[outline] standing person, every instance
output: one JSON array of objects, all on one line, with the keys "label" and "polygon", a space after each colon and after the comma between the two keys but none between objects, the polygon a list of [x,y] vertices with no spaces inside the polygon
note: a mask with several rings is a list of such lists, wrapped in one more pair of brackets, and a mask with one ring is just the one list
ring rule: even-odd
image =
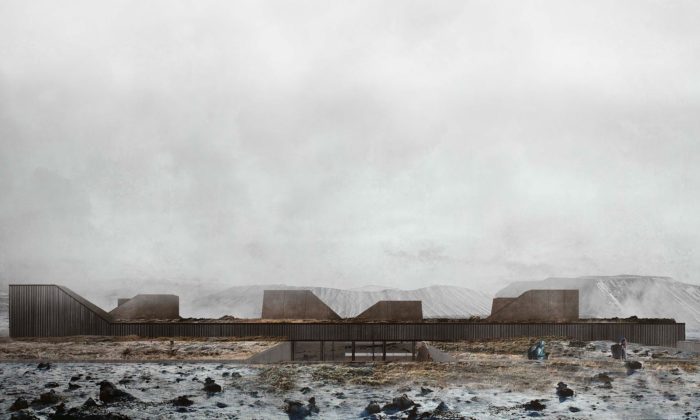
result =
[{"label": "standing person", "polygon": [[622,337],[620,340],[621,354],[621,358],[622,360],[626,360],[626,352],[627,342],[625,337]]}]

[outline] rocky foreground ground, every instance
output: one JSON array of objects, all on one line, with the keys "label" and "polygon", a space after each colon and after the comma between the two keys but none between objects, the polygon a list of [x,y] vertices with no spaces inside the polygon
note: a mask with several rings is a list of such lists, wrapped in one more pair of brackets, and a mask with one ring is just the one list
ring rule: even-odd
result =
[{"label": "rocky foreground ground", "polygon": [[[127,363],[29,361],[6,361],[0,364],[0,412],[3,418],[90,418],[94,419],[163,418],[299,419],[304,418],[341,419],[364,418],[409,419],[516,418],[543,416],[550,418],[698,418],[700,414],[700,360],[697,355],[679,353],[675,349],[630,345],[630,359],[627,363],[609,358],[611,342],[578,342],[545,337],[550,358],[545,361],[528,361],[524,354],[531,340],[506,340],[482,342],[430,343],[453,355],[459,361],[452,363],[411,362],[403,363],[306,364],[247,365],[233,361],[220,363],[211,358],[229,356],[242,348],[232,341],[176,341],[171,345],[169,340],[119,341],[117,353],[125,348],[147,349],[152,341],[157,362],[145,361],[139,355],[150,353],[145,350],[127,350]],[[176,359],[188,353],[165,360],[161,347],[190,348],[190,357],[199,346],[208,360],[201,362]],[[74,339],[70,342],[43,343],[43,354],[65,355],[85,344]],[[0,353],[7,360],[9,355],[26,343],[0,343]],[[102,341],[106,348],[116,347],[110,341]],[[101,344],[90,343],[88,347],[93,350]],[[216,356],[217,348],[229,348]]]}]

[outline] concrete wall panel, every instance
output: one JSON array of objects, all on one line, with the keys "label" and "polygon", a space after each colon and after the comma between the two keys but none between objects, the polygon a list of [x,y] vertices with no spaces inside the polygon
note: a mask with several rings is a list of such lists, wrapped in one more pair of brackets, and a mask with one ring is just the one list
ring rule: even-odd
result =
[{"label": "concrete wall panel", "polygon": [[566,322],[579,320],[579,291],[575,289],[563,289],[561,290],[530,290],[515,298],[495,298],[492,307],[492,313],[488,320],[499,321],[543,321]]},{"label": "concrete wall panel", "polygon": [[309,290],[265,290],[263,298],[262,319],[297,319],[320,320],[335,320],[340,319],[340,316]]},{"label": "concrete wall panel", "polygon": [[142,319],[146,320],[153,319],[179,319],[179,298],[177,295],[165,294],[141,294],[129,299],[119,299],[119,306],[110,312],[112,318],[120,320],[133,320]]},{"label": "concrete wall panel", "polygon": [[494,314],[499,311],[504,307],[516,299],[517,298],[508,298],[496,297],[498,298],[493,298],[492,305],[491,314]]},{"label": "concrete wall panel", "polygon": [[397,321],[414,321],[423,319],[422,306],[422,301],[379,301],[364,311],[355,318],[359,319],[374,320]]}]

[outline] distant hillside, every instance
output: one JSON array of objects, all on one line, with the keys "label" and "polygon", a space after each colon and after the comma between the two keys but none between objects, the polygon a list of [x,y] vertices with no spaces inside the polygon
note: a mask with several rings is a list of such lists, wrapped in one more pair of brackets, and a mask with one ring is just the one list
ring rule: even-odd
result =
[{"label": "distant hillside", "polygon": [[311,290],[342,317],[351,317],[357,315],[379,300],[422,300],[424,317],[441,317],[460,318],[475,315],[488,315],[491,303],[491,296],[481,292],[454,286],[433,286],[412,290],[389,289],[371,285],[367,290],[358,289],[348,290],[318,287],[294,287],[283,285],[263,285],[234,287],[194,300],[191,305],[186,305],[180,313],[200,317],[209,316],[217,317],[228,314],[244,318],[253,318],[260,317],[264,289],[306,289]]},{"label": "distant hillside", "polygon": [[626,317],[635,315],[639,317],[668,317],[687,324],[687,329],[694,330],[700,329],[700,286],[683,283],[666,277],[619,275],[621,276],[590,276],[574,278],[549,278],[541,281],[519,282],[513,283],[496,293],[500,297],[514,297],[529,289],[561,289],[576,288],[580,290],[580,313],[582,317]]}]

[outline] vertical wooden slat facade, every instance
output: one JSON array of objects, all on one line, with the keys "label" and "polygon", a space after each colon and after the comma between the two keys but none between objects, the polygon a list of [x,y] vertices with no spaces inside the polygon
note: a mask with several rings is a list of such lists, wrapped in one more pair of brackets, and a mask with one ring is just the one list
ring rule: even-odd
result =
[{"label": "vertical wooden slat facade", "polygon": [[9,285],[9,328],[11,337],[46,337],[80,335],[109,335],[109,327],[111,320],[108,314],[76,295],[68,289],[54,285]]},{"label": "vertical wooden slat facade", "polygon": [[502,323],[456,322],[374,323],[368,322],[241,322],[114,322],[107,313],[64,287],[53,285],[11,285],[9,297],[10,309],[10,336],[15,337],[52,337],[78,335],[93,335],[159,337],[272,337],[286,340],[303,341],[450,341],[500,338],[558,336],[587,341],[598,340],[615,340],[623,336],[632,342],[649,345],[675,346],[677,341],[685,340],[685,323],[584,322],[570,323]]}]

